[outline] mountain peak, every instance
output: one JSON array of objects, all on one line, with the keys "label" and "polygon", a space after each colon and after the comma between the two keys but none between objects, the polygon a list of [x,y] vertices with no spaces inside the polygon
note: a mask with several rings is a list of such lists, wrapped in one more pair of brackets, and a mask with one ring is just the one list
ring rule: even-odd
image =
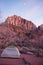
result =
[{"label": "mountain peak", "polygon": [[15,15],[11,16],[6,19],[6,23],[9,24],[16,26],[23,28],[27,30],[31,30],[36,28],[35,24],[32,23],[32,22],[25,19],[19,16]]},{"label": "mountain peak", "polygon": [[42,25],[38,26],[39,29],[43,30],[43,24],[40,24]]}]

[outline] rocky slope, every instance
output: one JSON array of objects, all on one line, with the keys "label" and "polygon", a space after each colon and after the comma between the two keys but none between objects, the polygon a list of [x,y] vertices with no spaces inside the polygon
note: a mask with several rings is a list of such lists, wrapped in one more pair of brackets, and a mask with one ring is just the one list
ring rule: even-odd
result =
[{"label": "rocky slope", "polygon": [[29,32],[25,34],[27,35],[29,40],[32,44],[35,48],[36,47],[43,48],[43,29],[42,31],[43,27],[42,29],[40,25],[39,27],[34,30],[32,30]]},{"label": "rocky slope", "polygon": [[[23,45],[24,47],[38,47],[39,48],[40,47],[40,48],[43,48],[43,30],[42,30],[43,28],[42,27],[43,27],[43,25],[38,27],[37,29],[36,26],[31,21],[26,20],[20,17],[15,15],[14,16],[8,17],[4,23],[0,24],[0,48],[3,48],[9,45],[16,45],[16,46],[19,46],[22,47]],[[41,27],[41,28],[40,27]],[[41,29],[42,28],[42,29]]]}]

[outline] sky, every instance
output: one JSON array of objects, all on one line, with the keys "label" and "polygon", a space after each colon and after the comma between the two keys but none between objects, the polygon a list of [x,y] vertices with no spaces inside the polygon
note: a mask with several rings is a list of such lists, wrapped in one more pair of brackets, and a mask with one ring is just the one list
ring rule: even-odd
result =
[{"label": "sky", "polygon": [[43,24],[43,0],[0,0],[0,23],[5,21],[8,16],[10,16],[15,15],[20,16],[28,20],[33,22],[36,26],[38,26],[42,24]]}]

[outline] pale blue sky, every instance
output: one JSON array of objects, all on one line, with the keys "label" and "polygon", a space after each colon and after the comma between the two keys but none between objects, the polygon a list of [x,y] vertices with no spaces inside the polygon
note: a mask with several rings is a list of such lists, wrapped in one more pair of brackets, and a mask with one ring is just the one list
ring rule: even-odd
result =
[{"label": "pale blue sky", "polygon": [[0,22],[6,21],[4,20],[9,16],[14,15],[14,14],[22,17],[28,20],[30,20],[35,24],[38,26],[39,25],[43,24],[43,0],[0,0]]}]

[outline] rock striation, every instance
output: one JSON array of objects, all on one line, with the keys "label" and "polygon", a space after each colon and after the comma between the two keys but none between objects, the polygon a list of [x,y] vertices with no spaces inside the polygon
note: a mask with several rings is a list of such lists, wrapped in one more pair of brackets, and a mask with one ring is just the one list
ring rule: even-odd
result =
[{"label": "rock striation", "polygon": [[11,16],[6,19],[6,23],[9,24],[13,24],[11,25],[17,26],[23,28],[27,30],[31,30],[36,28],[35,24],[32,23],[32,22],[22,18],[22,17],[14,15],[15,16]]}]

